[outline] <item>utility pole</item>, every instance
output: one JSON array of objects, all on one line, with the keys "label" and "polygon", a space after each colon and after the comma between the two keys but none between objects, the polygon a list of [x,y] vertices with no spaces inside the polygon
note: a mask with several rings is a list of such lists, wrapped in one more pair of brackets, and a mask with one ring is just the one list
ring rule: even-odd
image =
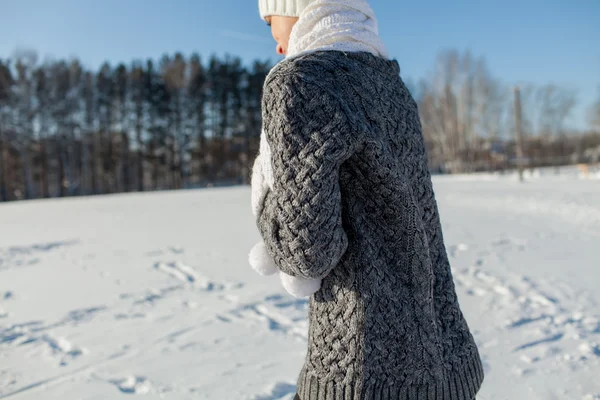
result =
[{"label": "utility pole", "polygon": [[519,174],[519,181],[522,182],[524,181],[523,171],[524,169],[523,165],[524,157],[523,146],[522,133],[521,114],[522,110],[521,107],[520,94],[520,90],[517,85],[514,89],[514,105],[515,123],[516,145],[516,156],[517,166]]}]

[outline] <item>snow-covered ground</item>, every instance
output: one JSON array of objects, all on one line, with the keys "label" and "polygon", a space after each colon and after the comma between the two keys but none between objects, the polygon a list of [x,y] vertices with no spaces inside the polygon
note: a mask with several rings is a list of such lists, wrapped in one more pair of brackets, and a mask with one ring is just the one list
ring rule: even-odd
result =
[{"label": "snow-covered ground", "polygon": [[[261,278],[247,265],[247,252],[259,239],[250,210],[248,187],[0,204],[0,399],[38,400],[167,399],[269,400],[293,398],[295,381],[305,355],[307,328],[307,302],[287,296],[276,277]],[[480,347],[485,365],[486,379],[478,400],[600,399],[600,181],[541,175],[521,185],[511,177],[481,176],[469,180],[464,177],[435,177],[435,185],[460,302]]]}]

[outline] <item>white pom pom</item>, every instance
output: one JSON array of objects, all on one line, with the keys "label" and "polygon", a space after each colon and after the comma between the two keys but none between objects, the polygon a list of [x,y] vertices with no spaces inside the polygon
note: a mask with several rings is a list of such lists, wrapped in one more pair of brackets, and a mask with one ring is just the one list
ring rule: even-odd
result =
[{"label": "white pom pom", "polygon": [[278,268],[274,262],[272,258],[267,251],[265,243],[261,241],[254,246],[251,250],[249,254],[249,262],[253,269],[260,274],[264,276],[272,275],[278,272]]},{"label": "white pom pom", "polygon": [[306,279],[298,277],[294,277],[286,274],[280,271],[280,278],[283,285],[287,292],[293,296],[297,298],[302,298],[310,296],[319,290],[321,286],[321,279]]}]

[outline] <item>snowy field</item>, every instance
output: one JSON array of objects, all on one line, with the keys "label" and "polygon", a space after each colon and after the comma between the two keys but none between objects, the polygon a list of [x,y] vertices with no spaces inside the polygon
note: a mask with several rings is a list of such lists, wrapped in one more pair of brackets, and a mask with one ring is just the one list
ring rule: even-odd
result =
[{"label": "snowy field", "polygon": [[[275,277],[263,278],[254,273],[247,264],[247,251],[260,239],[250,211],[250,189],[230,188],[0,204],[0,399],[39,400],[169,399],[262,400],[291,399],[295,390],[295,381],[305,355],[307,328],[307,302],[287,296]],[[482,353],[486,374],[480,400],[600,400],[600,180],[541,174],[521,185],[511,177],[490,176],[437,177],[434,181],[459,298]]]}]

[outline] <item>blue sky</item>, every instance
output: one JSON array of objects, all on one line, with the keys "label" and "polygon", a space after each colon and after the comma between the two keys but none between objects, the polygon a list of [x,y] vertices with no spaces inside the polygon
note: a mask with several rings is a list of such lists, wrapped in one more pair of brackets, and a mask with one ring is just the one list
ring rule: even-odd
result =
[{"label": "blue sky", "polygon": [[[381,35],[391,54],[401,65],[403,77],[417,80],[432,71],[436,55],[442,49],[472,50],[473,55],[485,57],[493,74],[509,84],[529,82],[542,84],[552,82],[576,89],[579,95],[579,104],[572,124],[579,127],[584,126],[586,109],[597,97],[600,78],[600,0],[503,0],[499,1],[483,0],[370,0],[379,18]],[[188,55],[195,51],[205,57],[213,53],[238,55],[248,61],[258,58],[277,60],[268,28],[258,17],[257,0],[1,0],[0,29],[0,57],[7,58],[18,48],[36,49],[42,56],[65,57],[76,56],[87,66],[95,68],[105,61],[130,63],[133,59],[159,58],[162,54],[180,51]]]}]

